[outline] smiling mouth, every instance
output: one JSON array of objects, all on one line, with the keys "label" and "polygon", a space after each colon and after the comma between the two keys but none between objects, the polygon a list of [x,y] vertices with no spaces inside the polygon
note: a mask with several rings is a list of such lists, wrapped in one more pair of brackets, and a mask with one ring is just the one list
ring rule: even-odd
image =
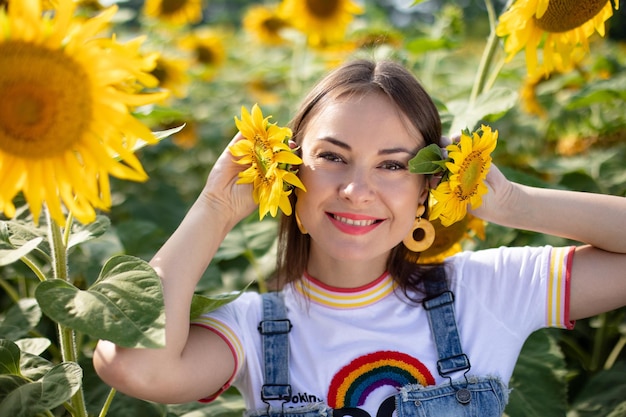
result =
[{"label": "smiling mouth", "polygon": [[375,219],[360,219],[360,220],[348,218],[329,213],[332,218],[339,222],[352,226],[369,226],[380,222],[383,220]]}]

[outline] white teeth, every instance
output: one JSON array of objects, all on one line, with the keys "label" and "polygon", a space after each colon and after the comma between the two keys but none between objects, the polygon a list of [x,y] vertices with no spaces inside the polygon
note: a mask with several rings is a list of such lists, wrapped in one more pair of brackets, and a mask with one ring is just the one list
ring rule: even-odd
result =
[{"label": "white teeth", "polygon": [[334,218],[339,221],[345,223],[349,225],[360,226],[367,226],[371,225],[375,223],[375,220],[357,220],[345,218],[340,216],[334,215]]}]

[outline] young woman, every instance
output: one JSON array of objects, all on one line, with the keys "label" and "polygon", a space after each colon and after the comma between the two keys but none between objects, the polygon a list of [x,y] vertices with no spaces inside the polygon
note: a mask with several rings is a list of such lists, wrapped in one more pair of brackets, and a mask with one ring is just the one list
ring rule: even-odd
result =
[{"label": "young woman", "polygon": [[195,285],[228,232],[255,209],[250,186],[235,184],[242,169],[226,149],[214,166],[203,191],[175,233],[153,259],[152,264],[163,280],[166,314],[166,348],[155,350],[125,349],[101,340],[93,361],[103,381],[132,396],[165,403],[211,400],[232,384],[242,392],[251,415],[334,416],[501,416],[508,397],[507,384],[523,343],[534,330],[549,326],[571,328],[574,321],[626,305],[626,199],[613,196],[533,188],[510,182],[493,166],[486,180],[490,191],[474,214],[492,223],[569,238],[584,243],[578,247],[501,248],[457,254],[439,266],[416,266],[403,242],[412,232],[418,208],[428,204],[429,178],[408,172],[408,161],[424,146],[441,141],[441,126],[436,107],[414,77],[402,67],[390,62],[352,61],[332,72],[311,91],[291,124],[303,161],[298,174],[308,191],[292,194],[295,215],[281,218],[277,278],[281,289],[276,297],[265,297],[251,292],[190,324],[189,309]]}]

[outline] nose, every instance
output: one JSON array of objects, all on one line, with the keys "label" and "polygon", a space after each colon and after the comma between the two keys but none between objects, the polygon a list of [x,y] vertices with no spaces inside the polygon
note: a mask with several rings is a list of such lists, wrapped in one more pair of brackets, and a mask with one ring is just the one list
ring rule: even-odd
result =
[{"label": "nose", "polygon": [[371,178],[369,178],[368,173],[364,170],[358,169],[354,169],[345,177],[345,181],[339,187],[339,197],[354,204],[362,204],[374,200],[375,192]]}]

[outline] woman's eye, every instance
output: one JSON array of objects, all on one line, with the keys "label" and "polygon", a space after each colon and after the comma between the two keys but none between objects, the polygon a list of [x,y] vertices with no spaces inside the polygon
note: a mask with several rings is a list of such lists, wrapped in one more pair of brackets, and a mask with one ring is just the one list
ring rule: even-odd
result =
[{"label": "woman's eye", "polygon": [[320,152],[317,157],[328,161],[335,162],[343,162],[343,158],[337,154],[332,152]]},{"label": "woman's eye", "polygon": [[385,162],[381,164],[381,168],[394,171],[397,170],[406,170],[407,168],[406,164],[398,161],[385,161]]}]

